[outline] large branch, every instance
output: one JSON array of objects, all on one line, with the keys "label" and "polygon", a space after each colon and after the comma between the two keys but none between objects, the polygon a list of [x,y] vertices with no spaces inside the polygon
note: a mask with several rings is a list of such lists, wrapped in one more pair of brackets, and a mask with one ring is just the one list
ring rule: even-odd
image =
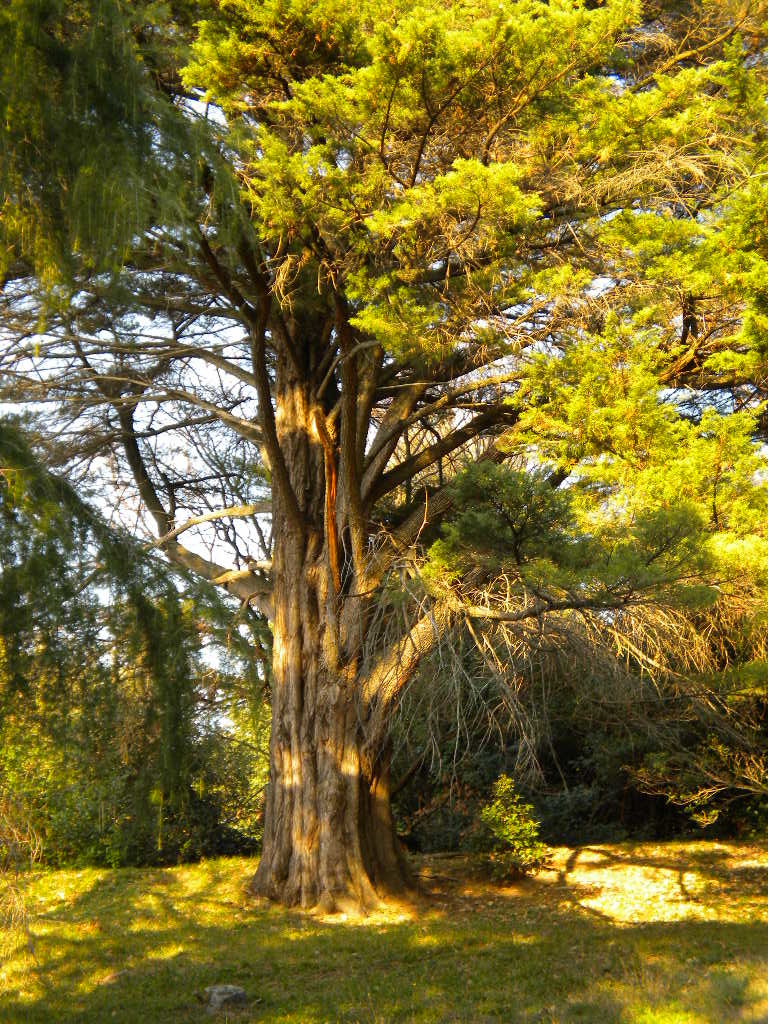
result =
[{"label": "large branch", "polygon": [[297,372],[302,373],[301,360],[280,311],[272,309],[272,295],[268,281],[260,271],[247,245],[241,244],[238,251],[257,290],[258,302],[257,307],[248,301],[235,283],[228,269],[221,263],[212,249],[205,235],[201,233],[201,250],[207,263],[225,294],[237,309],[241,311],[252,334],[255,330],[263,334],[266,329],[265,311],[270,325],[279,342],[288,354]]},{"label": "large branch", "polygon": [[115,406],[122,432],[121,439],[128,464],[137,487],[141,500],[155,521],[158,531],[162,535],[167,534],[172,530],[174,525],[160,498],[146,466],[137,441],[133,423],[133,410],[124,404]]},{"label": "large branch", "polygon": [[591,610],[596,611],[615,610],[626,607],[630,602],[632,593],[628,592],[624,595],[584,598],[570,596],[561,599],[543,598],[514,609],[494,608],[462,602],[457,599],[449,600],[452,610],[471,619],[505,623],[516,623],[532,618],[538,618],[553,612],[578,610],[582,611]]},{"label": "large branch", "polygon": [[245,297],[234,282],[229,271],[218,259],[206,237],[201,230],[200,237],[200,248],[205,261],[223,292],[234,306],[239,310],[249,325],[255,324],[258,319],[258,311]]},{"label": "large branch", "polygon": [[360,693],[364,708],[370,708],[375,704],[378,713],[390,707],[417,667],[421,659],[430,653],[443,638],[452,620],[454,614],[448,602],[443,600],[437,604],[418,621],[403,638],[397,641],[360,683]]},{"label": "large branch", "polygon": [[476,416],[462,427],[455,430],[439,441],[427,447],[384,474],[375,482],[365,497],[366,501],[372,504],[398,486],[429,467],[490,427],[508,427],[514,425],[520,414],[509,407],[494,407]]},{"label": "large branch", "polygon": [[164,546],[164,551],[170,560],[181,567],[191,571],[202,578],[224,589],[233,596],[253,607],[267,618],[274,618],[271,585],[253,570],[248,570],[247,574],[240,571],[231,573],[222,566],[195,553],[174,541]]},{"label": "large branch", "polygon": [[302,362],[292,336],[279,305],[272,302],[272,290],[269,278],[257,262],[250,247],[243,241],[238,247],[238,253],[257,292],[259,305],[261,309],[269,311],[269,328],[272,336],[287,352],[296,372],[302,374]]},{"label": "large branch", "polygon": [[427,384],[422,383],[409,386],[394,397],[381,422],[364,463],[364,472],[362,478],[362,494],[366,495],[384,471],[400,439],[404,426],[416,405],[425,392]]},{"label": "large branch", "polygon": [[401,525],[387,534],[387,544],[377,551],[368,570],[367,577],[369,587],[377,585],[396,560],[405,556],[423,531],[429,526],[440,520],[452,509],[455,493],[450,484],[446,484],[433,494],[425,493],[425,498]]},{"label": "large branch", "polygon": [[[393,385],[379,385],[378,400],[388,399],[390,403],[364,458],[364,472],[362,478],[362,492],[366,499],[385,470],[405,430],[424,416],[448,411],[461,397],[491,386],[509,383],[517,379],[518,370],[501,373],[485,378],[477,378],[456,387],[435,398],[428,397],[428,393],[433,387],[457,381],[494,363],[503,356],[503,352],[489,350],[482,360],[463,352],[456,353],[428,376],[429,380],[419,380]],[[426,398],[429,403],[420,407],[418,403]]]}]

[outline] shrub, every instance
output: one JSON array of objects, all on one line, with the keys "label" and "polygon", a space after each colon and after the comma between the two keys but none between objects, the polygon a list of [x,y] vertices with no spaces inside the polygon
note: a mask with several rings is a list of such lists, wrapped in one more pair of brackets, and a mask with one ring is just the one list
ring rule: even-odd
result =
[{"label": "shrub", "polygon": [[486,834],[494,872],[498,877],[512,877],[536,872],[544,865],[548,856],[548,849],[539,837],[539,823],[532,815],[533,807],[525,803],[515,789],[512,779],[506,775],[501,775],[493,786],[493,800],[480,811],[480,821]]}]

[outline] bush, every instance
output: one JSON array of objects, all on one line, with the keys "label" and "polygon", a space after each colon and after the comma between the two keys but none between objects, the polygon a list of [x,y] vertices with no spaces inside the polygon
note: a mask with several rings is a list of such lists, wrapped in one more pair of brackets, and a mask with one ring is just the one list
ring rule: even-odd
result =
[{"label": "bush", "polygon": [[494,873],[500,877],[513,877],[537,872],[547,860],[549,850],[539,838],[540,823],[532,816],[533,808],[524,802],[515,790],[513,780],[506,775],[501,775],[493,786],[493,800],[480,811],[480,821],[491,854]]}]

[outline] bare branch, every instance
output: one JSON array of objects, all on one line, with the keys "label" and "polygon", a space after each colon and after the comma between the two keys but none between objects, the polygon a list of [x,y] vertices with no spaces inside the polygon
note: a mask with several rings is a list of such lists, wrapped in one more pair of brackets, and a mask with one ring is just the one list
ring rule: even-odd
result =
[{"label": "bare branch", "polygon": [[262,502],[233,506],[190,518],[184,523],[153,542],[153,546],[160,548],[192,527],[219,519],[231,517],[247,517],[256,514],[270,512],[272,507],[270,499]]}]

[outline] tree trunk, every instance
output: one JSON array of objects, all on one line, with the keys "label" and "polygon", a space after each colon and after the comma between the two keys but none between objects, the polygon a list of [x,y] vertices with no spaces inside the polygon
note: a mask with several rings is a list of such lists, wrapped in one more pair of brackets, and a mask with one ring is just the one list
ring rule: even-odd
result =
[{"label": "tree trunk", "polygon": [[336,520],[326,501],[327,454],[313,421],[317,413],[308,400],[308,392],[279,367],[275,422],[285,467],[305,522],[297,524],[285,506],[285,496],[275,486],[273,525],[274,635],[270,777],[266,798],[263,852],[252,886],[254,893],[289,905],[318,906],[327,911],[372,908],[382,895],[402,892],[408,885],[406,866],[395,832],[390,808],[388,751],[366,734],[357,688],[357,651],[350,652],[340,630],[344,597],[336,591],[328,535]]}]

